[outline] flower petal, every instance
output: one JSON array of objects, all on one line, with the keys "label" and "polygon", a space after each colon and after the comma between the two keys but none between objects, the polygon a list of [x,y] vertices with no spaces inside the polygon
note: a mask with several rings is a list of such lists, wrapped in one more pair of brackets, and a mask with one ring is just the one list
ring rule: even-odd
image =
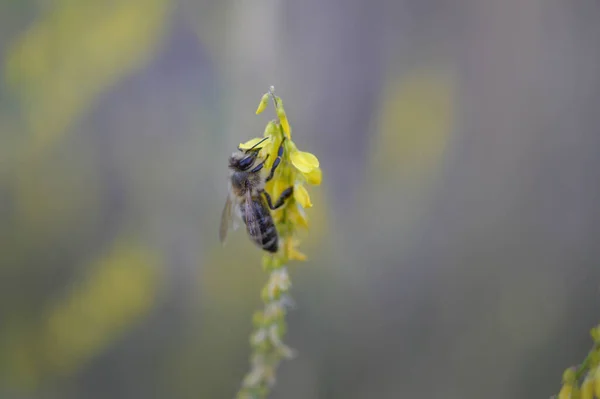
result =
[{"label": "flower petal", "polygon": [[[584,381],[581,387],[581,399],[593,399],[594,395],[594,383],[593,378],[587,377]],[[594,370],[592,370],[591,374]]]},{"label": "flower petal", "polygon": [[593,372],[594,385],[595,395],[598,396],[600,395],[600,367],[596,367],[594,374]]},{"label": "flower petal", "polygon": [[281,123],[281,125],[286,136],[289,140],[291,137],[291,128],[289,124],[289,122],[286,115],[284,113],[283,117],[280,117]]},{"label": "flower petal", "polygon": [[277,126],[275,123],[275,121],[271,120],[267,124],[263,134],[264,137],[271,136],[275,136],[278,130],[277,131]]},{"label": "flower petal", "polygon": [[[279,135],[272,135],[271,138],[272,145],[269,150],[268,155],[269,153],[269,157],[266,161],[265,164],[266,170],[270,171],[271,168],[276,159],[277,159],[279,147],[281,143],[281,138],[280,140]],[[278,168],[275,173],[276,173],[280,172],[279,168]]]},{"label": "flower petal", "polygon": [[256,115],[257,115],[263,112],[266,108],[268,104],[269,98],[269,93],[267,93],[262,96],[262,97],[258,107],[256,111]]},{"label": "flower petal", "polygon": [[279,178],[277,171],[275,173],[275,178],[270,181],[266,186],[267,190],[273,199],[275,200],[279,198],[282,192],[290,186],[288,182]]},{"label": "flower petal", "polygon": [[313,206],[311,202],[310,197],[306,189],[303,185],[299,184],[296,184],[294,188],[294,192],[293,194],[296,201],[304,208],[309,208]]},{"label": "flower petal", "polygon": [[299,151],[295,151],[290,154],[290,158],[293,164],[297,169],[303,173],[309,173],[314,169],[319,167],[319,162],[316,156],[308,152]]},{"label": "flower petal", "polygon": [[291,131],[287,116],[284,109],[282,100],[278,97],[276,97],[276,113],[280,121],[283,130],[288,139],[292,138],[291,137]]},{"label": "flower petal", "polygon": [[285,251],[289,260],[295,260],[304,261],[307,259],[306,255],[297,250],[296,247],[298,244],[298,240],[293,239],[288,237],[285,241],[284,246],[285,244]]},{"label": "flower petal", "polygon": [[[246,150],[254,147],[255,149],[259,149],[271,144],[271,140],[267,140],[266,141],[264,137],[260,138],[254,138],[244,143],[241,143],[238,147],[242,150]],[[265,140],[259,144],[258,144],[261,140]]]},{"label": "flower petal", "polygon": [[566,384],[564,385],[563,385],[558,395],[558,399],[570,399],[574,397],[577,398],[578,396],[578,388],[571,384]]},{"label": "flower petal", "polygon": [[295,206],[288,207],[287,212],[287,216],[291,222],[295,227],[299,227],[301,228],[308,229],[309,225],[308,219],[306,213],[300,204],[296,203]]},{"label": "flower petal", "polygon": [[307,256],[303,253],[294,248],[293,248],[289,251],[288,256],[290,260],[306,261],[307,260]]},{"label": "flower petal", "polygon": [[317,167],[311,171],[306,174],[305,175],[306,179],[309,184],[316,185],[320,185],[322,181],[322,171],[321,169]]}]

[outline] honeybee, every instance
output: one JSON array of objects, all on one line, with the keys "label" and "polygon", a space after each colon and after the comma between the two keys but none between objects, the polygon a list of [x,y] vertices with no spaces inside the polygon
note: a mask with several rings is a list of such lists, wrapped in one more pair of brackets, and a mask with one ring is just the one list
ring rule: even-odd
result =
[{"label": "honeybee", "polygon": [[224,243],[229,231],[237,229],[236,216],[242,219],[246,226],[248,234],[254,243],[262,249],[271,253],[277,252],[279,244],[278,235],[270,210],[275,210],[282,206],[293,193],[293,186],[283,191],[277,201],[273,204],[270,196],[264,189],[266,183],[272,179],[276,169],[280,163],[283,153],[285,138],[278,149],[277,157],[274,162],[269,173],[265,179],[263,168],[268,156],[261,160],[259,156],[259,149],[254,148],[268,138],[265,138],[251,148],[245,151],[240,148],[229,157],[229,176],[228,193],[221,218],[219,240]]}]

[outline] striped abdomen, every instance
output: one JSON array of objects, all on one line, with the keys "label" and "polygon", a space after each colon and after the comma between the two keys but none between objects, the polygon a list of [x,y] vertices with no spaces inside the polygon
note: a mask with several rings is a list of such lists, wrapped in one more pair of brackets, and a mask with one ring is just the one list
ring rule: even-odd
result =
[{"label": "striped abdomen", "polygon": [[[260,247],[264,250],[274,253],[278,250],[278,235],[271,215],[265,200],[261,196],[253,198],[251,204],[242,204],[241,209],[241,215],[243,220],[246,225],[249,234],[252,240]],[[246,215],[246,209],[252,213],[247,219]]]}]

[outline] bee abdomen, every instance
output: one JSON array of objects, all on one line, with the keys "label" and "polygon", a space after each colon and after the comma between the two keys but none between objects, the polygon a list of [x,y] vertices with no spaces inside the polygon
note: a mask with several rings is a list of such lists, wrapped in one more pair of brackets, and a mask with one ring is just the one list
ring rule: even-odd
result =
[{"label": "bee abdomen", "polygon": [[271,226],[262,234],[262,238],[261,247],[265,250],[269,252],[273,253],[277,252],[278,248],[278,235],[275,227],[271,222]]},{"label": "bee abdomen", "polygon": [[262,216],[258,221],[259,226],[260,236],[254,238],[256,244],[262,248],[262,249],[272,253],[277,252],[278,248],[278,235],[271,215],[267,212],[268,213],[260,215]]},{"label": "bee abdomen", "polygon": [[[260,247],[264,250],[273,253],[277,252],[278,248],[278,234],[271,215],[264,202],[259,200],[257,201],[253,201],[252,208],[254,215],[252,222],[252,226],[247,225],[248,231],[252,240],[254,241],[256,245]],[[245,214],[243,216],[245,223],[246,221]]]}]

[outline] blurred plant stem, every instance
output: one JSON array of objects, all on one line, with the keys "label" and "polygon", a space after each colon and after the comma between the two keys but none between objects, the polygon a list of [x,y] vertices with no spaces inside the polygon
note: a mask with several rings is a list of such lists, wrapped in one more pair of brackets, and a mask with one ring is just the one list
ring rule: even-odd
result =
[{"label": "blurred plant stem", "polygon": [[586,357],[576,370],[575,377],[577,381],[584,377],[585,373],[589,370],[593,363],[598,351],[600,348],[600,344],[596,343],[587,355]]}]

